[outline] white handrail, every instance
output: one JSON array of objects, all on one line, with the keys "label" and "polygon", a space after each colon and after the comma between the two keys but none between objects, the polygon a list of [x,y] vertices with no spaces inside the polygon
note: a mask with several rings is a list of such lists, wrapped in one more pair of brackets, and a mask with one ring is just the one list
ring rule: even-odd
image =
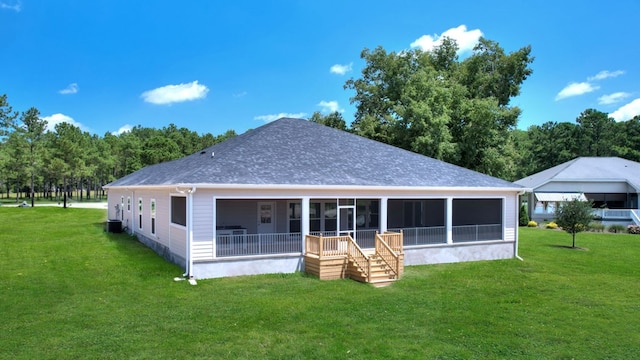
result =
[{"label": "white handrail", "polygon": [[635,210],[630,210],[631,219],[633,220],[636,225],[640,226],[640,210],[639,210],[633,209]]}]

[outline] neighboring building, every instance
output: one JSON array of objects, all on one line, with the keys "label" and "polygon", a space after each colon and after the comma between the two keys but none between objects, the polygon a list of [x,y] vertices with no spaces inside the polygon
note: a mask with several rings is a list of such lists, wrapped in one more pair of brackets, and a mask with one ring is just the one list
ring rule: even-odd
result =
[{"label": "neighboring building", "polygon": [[575,198],[593,201],[595,214],[609,220],[633,220],[637,219],[638,201],[638,193],[640,193],[640,163],[616,157],[579,157],[572,160],[535,174],[526,177],[515,182],[524,187],[532,189],[527,198],[529,216],[534,220],[551,220],[555,215],[555,210],[561,202]]},{"label": "neighboring building", "polygon": [[147,167],[104,186],[108,191],[108,218],[115,220],[120,219],[128,232],[169,260],[186,268],[185,275],[203,278],[269,273],[286,273],[304,270],[305,236],[313,234],[336,235],[352,233],[361,248],[372,248],[376,231],[404,230],[404,265],[410,265],[513,258],[517,256],[518,195],[525,189],[518,185],[355,135],[304,120],[283,118],[181,159]]}]

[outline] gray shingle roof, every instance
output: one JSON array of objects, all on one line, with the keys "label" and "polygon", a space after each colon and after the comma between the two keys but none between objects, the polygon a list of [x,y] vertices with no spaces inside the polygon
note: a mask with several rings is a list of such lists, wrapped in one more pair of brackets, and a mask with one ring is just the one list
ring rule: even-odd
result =
[{"label": "gray shingle roof", "polygon": [[543,171],[528,176],[515,182],[523,186],[534,189],[550,181],[582,181],[589,180],[594,182],[608,180],[626,181],[637,189],[640,189],[640,163],[616,157],[579,157]]},{"label": "gray shingle roof", "polygon": [[106,187],[196,184],[334,185],[354,186],[445,187],[473,187],[520,188],[519,185],[368,139],[353,134],[300,119],[282,118],[206,149],[201,152],[173,161],[146,167],[111,183]]}]

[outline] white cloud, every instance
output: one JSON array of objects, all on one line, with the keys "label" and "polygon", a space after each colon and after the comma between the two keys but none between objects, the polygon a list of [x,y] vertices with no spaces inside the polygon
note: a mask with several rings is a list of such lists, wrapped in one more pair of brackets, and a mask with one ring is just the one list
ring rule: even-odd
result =
[{"label": "white cloud", "polygon": [[303,118],[308,114],[304,113],[280,113],[276,114],[262,115],[254,117],[255,120],[260,120],[265,122],[266,123],[271,122],[284,117],[293,118]]},{"label": "white cloud", "polygon": [[473,50],[474,46],[478,43],[479,39],[483,34],[479,29],[471,30],[467,30],[466,25],[461,25],[457,27],[449,29],[444,32],[440,35],[435,34],[433,35],[423,35],[409,45],[413,48],[419,48],[424,51],[430,51],[441,44],[444,37],[448,37],[455,40],[459,46],[458,54]]},{"label": "white cloud", "polygon": [[236,98],[240,98],[244,97],[249,93],[245,91],[241,91],[243,92],[235,93],[234,92],[233,97]]},{"label": "white cloud", "polygon": [[12,5],[5,2],[0,2],[0,9],[4,9],[11,10],[18,12],[22,11],[21,10],[21,3],[22,2],[18,1],[14,4]]},{"label": "white cloud", "polygon": [[168,104],[205,98],[209,90],[205,85],[200,85],[197,80],[190,83],[175,85],[168,85],[151,90],[143,92],[141,96],[145,102],[156,104]]},{"label": "white cloud", "polygon": [[133,127],[131,125],[127,124],[125,124],[116,131],[111,133],[114,135],[120,135],[124,133],[129,132],[131,131]]},{"label": "white cloud", "polygon": [[638,98],[621,107],[617,110],[610,114],[609,116],[619,122],[628,120],[632,118],[637,115],[640,115],[640,98]]},{"label": "white cloud", "polygon": [[330,73],[332,73],[340,75],[344,75],[348,72],[352,71],[353,62],[345,65],[340,64],[336,64],[330,67]]},{"label": "white cloud", "polygon": [[321,112],[326,113],[343,112],[345,110],[340,108],[337,101],[324,101],[324,100],[317,104],[317,106],[322,107],[322,108]]},{"label": "white cloud", "polygon": [[589,77],[588,76],[588,81],[603,80],[603,79],[616,77],[624,74],[624,71],[620,70],[615,71],[611,72],[607,70],[604,70],[593,76]]},{"label": "white cloud", "polygon": [[587,82],[581,82],[579,83],[571,83],[564,88],[556,95],[555,99],[556,101],[570,97],[581,95],[597,90],[600,87]]},{"label": "white cloud", "polygon": [[617,93],[607,94],[609,95],[604,95],[598,98],[598,102],[600,105],[604,105],[613,104],[621,101],[630,96],[631,94],[624,92],[615,92]]},{"label": "white cloud", "polygon": [[60,94],[76,94],[79,90],[77,83],[70,83],[66,88],[59,91]]},{"label": "white cloud", "polygon": [[88,131],[85,126],[80,123],[75,121],[74,119],[69,116],[59,113],[58,113],[40,118],[47,121],[47,131],[51,131],[51,132],[55,131],[55,125],[65,122],[70,124],[79,128],[83,131]]}]

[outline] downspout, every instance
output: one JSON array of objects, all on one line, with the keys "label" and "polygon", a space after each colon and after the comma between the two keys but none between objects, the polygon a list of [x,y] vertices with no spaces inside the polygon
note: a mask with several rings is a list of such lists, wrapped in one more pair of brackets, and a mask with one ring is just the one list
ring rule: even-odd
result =
[{"label": "downspout", "polygon": [[521,207],[520,200],[520,196],[526,193],[526,192],[527,191],[523,190],[519,192],[518,191],[516,198],[516,214],[515,218],[516,224],[516,230],[514,233],[515,238],[514,249],[514,257],[520,261],[524,261],[524,259],[523,258],[519,256],[518,252],[519,234],[519,221],[520,205]]},{"label": "downspout", "polygon": [[194,185],[191,189],[184,191],[179,190],[179,188],[175,188],[178,192],[187,194],[187,225],[186,248],[186,267],[185,272],[183,276],[188,278],[189,282],[193,285],[196,285],[192,270],[193,266],[192,250],[193,234],[193,195],[196,191],[196,187]]}]

